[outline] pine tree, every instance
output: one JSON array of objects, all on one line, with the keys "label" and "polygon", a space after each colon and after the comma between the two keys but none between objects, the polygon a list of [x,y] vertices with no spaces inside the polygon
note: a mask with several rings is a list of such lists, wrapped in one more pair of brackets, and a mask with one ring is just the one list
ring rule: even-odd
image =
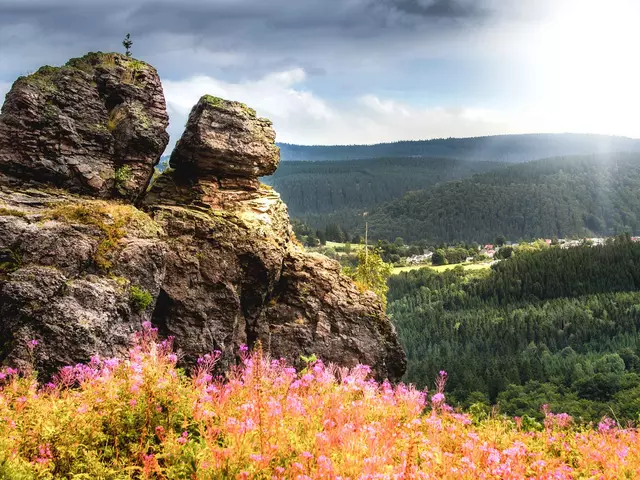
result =
[{"label": "pine tree", "polygon": [[132,56],[131,49],[133,42],[131,39],[130,33],[127,33],[124,40],[123,40],[122,44],[125,48],[126,49],[125,54],[128,58]]}]

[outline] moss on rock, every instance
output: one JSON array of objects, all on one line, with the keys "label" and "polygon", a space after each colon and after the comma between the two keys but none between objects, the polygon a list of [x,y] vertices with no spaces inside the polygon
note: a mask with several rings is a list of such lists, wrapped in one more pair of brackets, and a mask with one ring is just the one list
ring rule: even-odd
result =
[{"label": "moss on rock", "polygon": [[143,236],[152,237],[157,236],[161,231],[157,224],[147,215],[131,205],[95,200],[86,200],[82,202],[57,205],[46,212],[45,218],[72,223],[77,223],[94,227],[100,232],[100,242],[94,256],[95,266],[104,271],[109,271],[113,265],[111,259],[112,254],[121,240],[130,232]]},{"label": "moss on rock", "polygon": [[224,105],[225,101],[225,100],[221,98],[206,94],[201,97],[201,101],[205,102],[212,106],[217,107]]}]

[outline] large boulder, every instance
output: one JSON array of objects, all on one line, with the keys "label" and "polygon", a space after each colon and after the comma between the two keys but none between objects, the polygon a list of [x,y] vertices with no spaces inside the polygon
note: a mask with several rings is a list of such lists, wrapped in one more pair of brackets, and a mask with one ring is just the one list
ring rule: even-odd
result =
[{"label": "large boulder", "polygon": [[160,238],[162,232],[150,218],[133,206],[97,200],[82,199],[64,192],[31,190],[18,192],[0,188],[0,360],[21,367],[27,367],[32,360],[29,345],[30,340],[38,340],[36,367],[46,375],[63,366],[86,361],[93,355],[114,356],[127,353],[133,333],[141,328],[142,321],[149,321],[165,274],[166,243]]},{"label": "large boulder", "polygon": [[80,58],[72,59],[64,67],[43,67],[33,74],[18,78],[7,95],[0,114],[0,176],[4,184],[25,185],[49,185],[102,198],[121,197],[134,200],[144,191],[168,142],[168,118],[162,87],[156,70],[144,62],[115,53],[93,53]]},{"label": "large boulder", "polygon": [[344,276],[338,263],[322,255],[305,253],[297,249],[292,249],[285,258],[280,279],[262,313],[262,324],[257,335],[275,358],[284,357],[298,366],[303,366],[300,356],[301,351],[306,356],[315,355],[325,361],[345,366],[354,366],[360,363],[370,366],[374,375],[378,378],[400,379],[406,368],[406,357],[392,324],[386,316],[379,300],[373,292],[361,292],[350,279]]},{"label": "large boulder", "polygon": [[170,159],[171,168],[184,170],[188,168],[202,174],[221,176],[259,177],[274,174],[279,162],[279,149],[275,144],[275,133],[269,120],[257,117],[254,110],[241,103],[229,101],[208,95],[204,95],[191,111],[184,134],[177,144]]}]

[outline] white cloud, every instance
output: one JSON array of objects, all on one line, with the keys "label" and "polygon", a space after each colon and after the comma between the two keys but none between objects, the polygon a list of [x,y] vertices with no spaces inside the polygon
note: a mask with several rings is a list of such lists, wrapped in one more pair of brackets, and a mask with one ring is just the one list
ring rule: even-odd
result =
[{"label": "white cloud", "polygon": [[334,114],[327,104],[310,93],[293,86],[305,80],[305,72],[299,68],[270,74],[256,81],[248,81],[236,83],[225,82],[208,76],[198,76],[180,81],[163,81],[164,89],[171,120],[170,132],[172,144],[180,137],[189,112],[202,95],[208,94],[245,103],[257,110],[258,114],[274,121],[280,139],[287,138],[295,139],[299,124],[320,124],[330,122]]},{"label": "white cloud", "polygon": [[503,133],[510,130],[499,112],[479,108],[457,107],[420,108],[369,94],[350,101],[333,102],[320,98],[302,87],[306,76],[302,69],[298,68],[270,74],[259,80],[234,83],[221,81],[207,76],[198,76],[179,81],[164,81],[164,88],[171,119],[170,131],[173,143],[179,138],[190,109],[204,93],[243,102],[256,109],[259,115],[272,119],[280,142],[312,144],[339,144],[374,143],[404,139],[419,139],[454,136],[460,137]]}]

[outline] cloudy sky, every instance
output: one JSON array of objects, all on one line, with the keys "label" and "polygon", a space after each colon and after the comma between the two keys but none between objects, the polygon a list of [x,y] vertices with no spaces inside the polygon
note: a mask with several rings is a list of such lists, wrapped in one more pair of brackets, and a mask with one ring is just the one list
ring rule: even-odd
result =
[{"label": "cloudy sky", "polygon": [[274,121],[279,141],[306,144],[345,144],[527,132],[589,132],[640,137],[640,63],[637,51],[640,40],[640,2],[636,0],[115,0],[0,0],[0,94],[2,98],[16,76],[32,72],[45,63],[55,65],[91,50],[122,51],[121,41],[127,31],[132,33],[134,56],[155,65],[162,77],[170,113],[172,142],[179,136],[190,108],[204,92],[244,102]]}]

